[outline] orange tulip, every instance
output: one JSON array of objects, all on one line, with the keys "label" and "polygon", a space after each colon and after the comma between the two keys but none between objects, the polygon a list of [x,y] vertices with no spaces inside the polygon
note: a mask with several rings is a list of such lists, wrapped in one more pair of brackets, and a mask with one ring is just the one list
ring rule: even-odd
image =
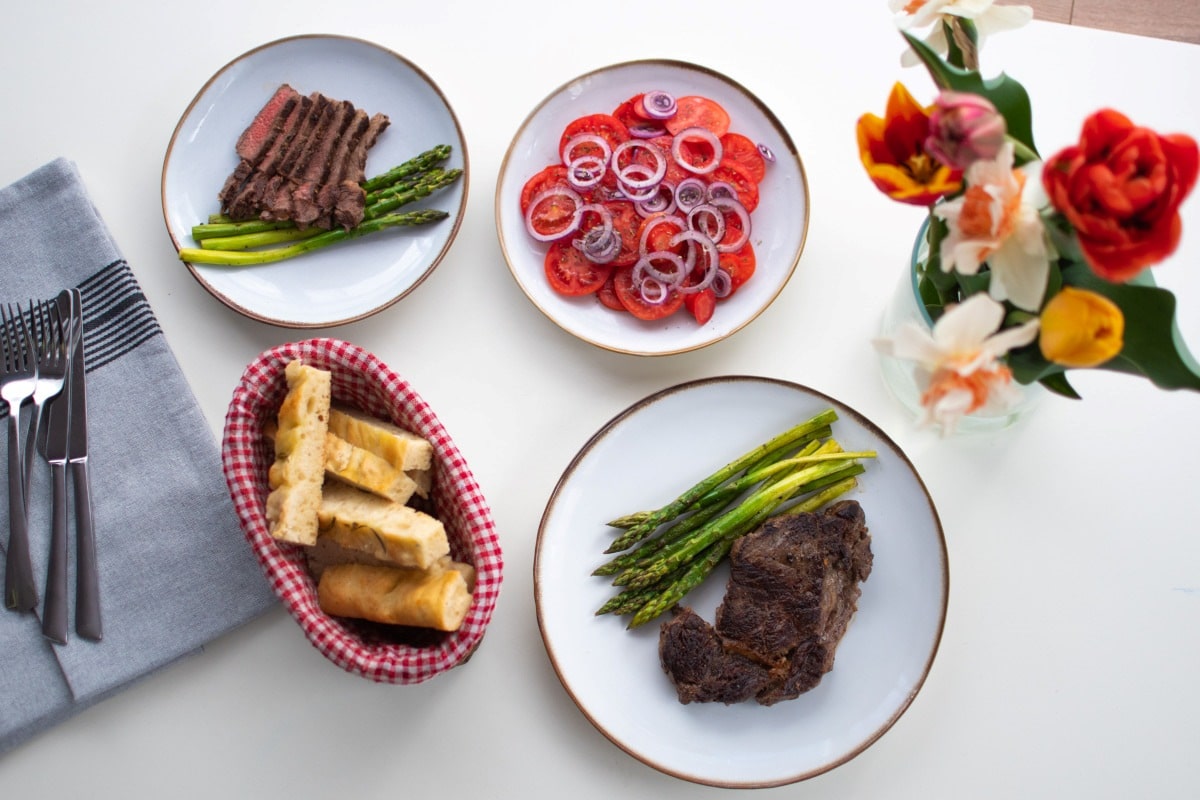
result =
[{"label": "orange tulip", "polygon": [[928,207],[946,195],[958,192],[962,185],[962,172],[941,163],[924,149],[930,130],[930,108],[920,106],[903,85],[897,82],[890,93],[884,119],[869,113],[859,118],[857,125],[857,137],[861,160],[870,178],[880,190],[897,201]]},{"label": "orange tulip", "polygon": [[1064,288],[1047,303],[1041,314],[1039,346],[1044,357],[1049,361],[1069,367],[1086,368],[1100,365],[1120,353],[1123,345],[1124,320],[1122,312],[1111,300],[1097,293],[1068,286]]}]

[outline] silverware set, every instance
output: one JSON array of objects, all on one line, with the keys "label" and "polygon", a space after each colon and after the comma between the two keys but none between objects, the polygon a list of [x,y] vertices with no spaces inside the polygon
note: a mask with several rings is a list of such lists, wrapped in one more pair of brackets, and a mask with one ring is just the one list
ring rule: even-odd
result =
[{"label": "silverware set", "polygon": [[[0,397],[8,404],[9,532],[5,569],[5,605],[16,612],[37,612],[38,588],[32,565],[28,521],[35,451],[48,463],[51,482],[51,516],[50,547],[41,617],[43,634],[55,643],[66,644],[68,623],[68,472],[72,479],[76,540],[76,588],[75,631],[83,638],[99,642],[102,630],[87,448],[87,412],[82,339],[82,301],[78,290],[63,290],[54,300],[30,302],[26,314],[11,304],[0,306]],[[28,424],[23,424],[26,403],[30,406]]]}]

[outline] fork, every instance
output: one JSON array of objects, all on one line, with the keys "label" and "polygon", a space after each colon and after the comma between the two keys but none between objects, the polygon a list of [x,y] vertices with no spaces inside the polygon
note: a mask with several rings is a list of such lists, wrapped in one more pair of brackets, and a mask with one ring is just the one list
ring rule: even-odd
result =
[{"label": "fork", "polygon": [[31,331],[37,351],[37,381],[32,398],[31,420],[29,424],[24,453],[24,489],[27,508],[29,501],[34,458],[38,438],[45,429],[48,413],[47,402],[61,393],[64,387],[69,361],[70,319],[65,330],[58,304],[42,300],[31,315]]},{"label": "fork", "polygon": [[5,599],[7,607],[20,611],[32,611],[38,604],[29,547],[24,486],[20,417],[22,404],[34,394],[37,381],[37,364],[35,347],[27,325],[19,309],[0,307],[0,338],[4,354],[0,362],[0,396],[9,406],[8,457],[10,535],[8,545],[5,575]]}]

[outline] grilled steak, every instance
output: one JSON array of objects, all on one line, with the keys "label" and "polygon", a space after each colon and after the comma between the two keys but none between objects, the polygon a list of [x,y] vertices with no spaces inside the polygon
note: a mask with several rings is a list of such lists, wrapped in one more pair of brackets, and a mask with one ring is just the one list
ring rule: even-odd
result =
[{"label": "grilled steak", "polygon": [[679,609],[660,631],[660,659],[682,702],[739,702],[753,698],[763,706],[794,698],[816,686],[833,666],[835,651],[855,611],[861,583],[869,576],[872,565],[870,538],[861,506],[855,501],[841,501],[820,512],[775,517],[735,543],[730,554],[730,578],[713,626],[688,609]]},{"label": "grilled steak", "polygon": [[286,84],[278,88],[241,135],[235,148],[240,161],[219,192],[222,213],[236,220],[291,220],[301,227],[314,226],[330,230],[336,224],[349,229],[361,223],[365,212],[365,193],[360,187],[365,178],[367,152],[390,122],[385,114],[369,116],[346,101],[334,100],[315,92],[305,97]]}]

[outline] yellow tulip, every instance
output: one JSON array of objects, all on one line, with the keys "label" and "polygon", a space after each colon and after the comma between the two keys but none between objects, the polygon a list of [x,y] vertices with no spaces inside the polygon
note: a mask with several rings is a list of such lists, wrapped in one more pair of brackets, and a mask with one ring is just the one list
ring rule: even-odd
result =
[{"label": "yellow tulip", "polygon": [[1043,355],[1047,360],[1067,367],[1088,368],[1104,363],[1120,353],[1123,345],[1124,318],[1119,308],[1107,298],[1094,292],[1069,287],[1065,287],[1047,303],[1041,314],[1039,346]]}]

